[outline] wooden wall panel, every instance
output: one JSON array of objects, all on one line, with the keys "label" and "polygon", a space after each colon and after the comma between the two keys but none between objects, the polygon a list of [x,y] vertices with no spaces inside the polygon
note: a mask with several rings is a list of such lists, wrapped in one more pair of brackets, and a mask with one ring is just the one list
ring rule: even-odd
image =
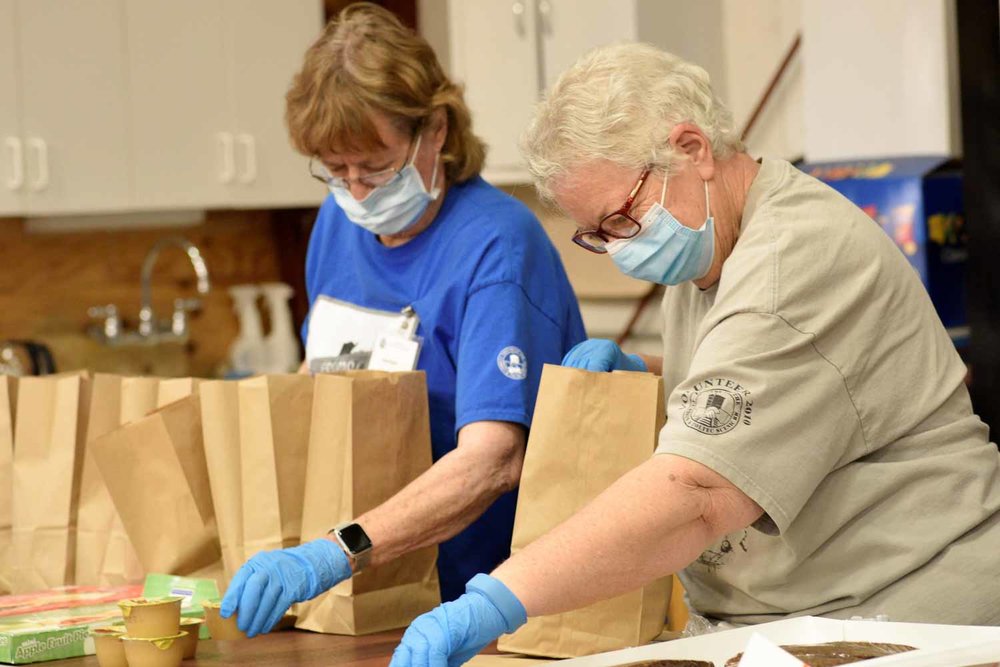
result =
[{"label": "wooden wall panel", "polygon": [[[203,225],[188,228],[123,231],[28,234],[20,220],[0,220],[0,339],[31,338],[51,344],[59,368],[86,366],[96,370],[213,376],[225,360],[228,349],[237,332],[237,323],[226,287],[236,284],[279,280],[281,263],[268,212],[212,212]],[[92,342],[84,332],[91,322],[86,312],[89,306],[115,302],[130,328],[134,328],[140,302],[140,269],[147,251],[160,238],[173,235],[184,236],[201,249],[210,273],[213,289],[204,300],[203,310],[191,317],[191,341],[184,347],[166,345],[151,349],[122,348],[110,349]],[[169,317],[175,297],[196,295],[194,274],[184,253],[170,247],[162,252],[153,273],[153,304],[158,317]]]}]

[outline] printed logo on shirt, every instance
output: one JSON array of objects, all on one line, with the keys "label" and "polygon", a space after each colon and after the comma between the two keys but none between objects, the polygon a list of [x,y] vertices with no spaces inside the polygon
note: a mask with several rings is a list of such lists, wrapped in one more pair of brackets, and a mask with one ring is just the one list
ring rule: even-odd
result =
[{"label": "printed logo on shirt", "polygon": [[689,390],[681,394],[684,423],[689,427],[704,434],[715,435],[730,432],[741,423],[750,426],[752,419],[752,400],[749,391],[736,382],[723,378],[710,378],[697,383]]},{"label": "printed logo on shirt", "polygon": [[[726,536],[719,544],[705,550],[698,559],[697,563],[704,566],[709,570],[715,572],[726,565],[726,562],[735,551],[733,544],[736,535]],[[749,553],[748,544],[749,531],[745,529],[737,542],[737,544],[744,553]]]},{"label": "printed logo on shirt", "polygon": [[507,377],[514,380],[524,380],[527,376],[527,360],[525,355],[521,349],[515,346],[508,346],[501,350],[497,358],[497,364],[501,372]]}]

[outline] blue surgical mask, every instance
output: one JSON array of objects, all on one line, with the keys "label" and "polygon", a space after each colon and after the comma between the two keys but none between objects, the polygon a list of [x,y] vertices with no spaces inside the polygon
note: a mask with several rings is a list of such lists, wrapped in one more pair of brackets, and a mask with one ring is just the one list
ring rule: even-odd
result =
[{"label": "blue surgical mask", "polygon": [[328,187],[336,202],[352,222],[377,235],[393,236],[409,229],[422,215],[430,203],[440,195],[440,189],[435,187],[440,153],[435,160],[430,192],[426,189],[422,178],[414,163],[419,149],[422,136],[418,138],[413,157],[392,181],[374,189],[362,200],[356,200],[346,187],[330,184]]},{"label": "blue surgical mask", "polygon": [[665,285],[677,285],[686,281],[698,279],[706,275],[711,265],[714,254],[714,221],[710,213],[708,187],[705,181],[706,211],[706,221],[700,229],[693,229],[682,224],[664,207],[666,184],[665,179],[661,199],[640,219],[641,229],[637,235],[629,239],[617,239],[606,244],[607,252],[621,271],[631,277]]}]

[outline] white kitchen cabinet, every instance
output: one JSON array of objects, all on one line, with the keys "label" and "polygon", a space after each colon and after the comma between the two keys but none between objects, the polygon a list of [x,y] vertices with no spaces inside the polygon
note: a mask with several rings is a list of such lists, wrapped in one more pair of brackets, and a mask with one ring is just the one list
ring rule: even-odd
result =
[{"label": "white kitchen cabinet", "polygon": [[322,0],[175,0],[170,3],[130,0],[127,6],[132,127],[132,141],[135,148],[135,208],[149,209],[207,207],[259,208],[319,205],[325,192],[308,176],[308,160],[291,149],[284,123],[284,96],[292,77],[301,64],[303,54],[322,28]]},{"label": "white kitchen cabinet", "polygon": [[129,162],[125,74],[125,32],[122,0],[19,0],[14,3],[14,18],[6,24],[15,26],[19,80],[20,120],[24,160],[23,210],[30,214],[60,214],[125,210],[129,204]]},{"label": "white kitchen cabinet", "polygon": [[173,0],[166,2],[141,0],[128,2],[126,9],[129,45],[130,137],[133,150],[133,205],[140,209],[203,208],[228,206],[231,200],[230,189],[236,181],[233,113],[227,88],[227,56],[225,48],[223,7],[220,0]]},{"label": "white kitchen cabinet", "polygon": [[17,65],[17,45],[14,27],[15,7],[15,0],[0,0],[0,92],[0,138],[2,154],[0,162],[0,217],[17,214],[22,211],[23,192],[25,188],[24,163],[24,141],[21,131],[19,110],[20,104]]},{"label": "white kitchen cabinet", "polygon": [[885,0],[874,3],[857,0],[845,0],[835,3],[808,0],[802,4],[804,81],[805,153],[809,161],[838,160],[911,155],[958,155],[961,151],[957,34],[954,16],[955,6],[951,0]]},{"label": "white kitchen cabinet", "polygon": [[239,207],[273,207],[318,206],[327,191],[308,175],[308,158],[295,152],[290,145],[284,120],[285,96],[293,75],[300,67],[306,50],[318,36],[323,24],[323,3],[319,0],[224,0],[225,15],[229,30],[227,42],[234,110],[235,156],[237,187],[233,189],[234,204]]},{"label": "white kitchen cabinet", "polygon": [[308,160],[291,149],[284,124],[284,95],[304,53],[322,28],[323,0],[0,0],[0,193],[0,216],[87,214],[144,210],[310,206],[320,204],[325,193],[308,175]]},{"label": "white kitchen cabinet", "polygon": [[[645,41],[698,61],[720,47],[722,21],[697,26],[700,39],[686,42],[695,45],[694,53],[680,52],[670,38],[678,31],[673,25],[687,0],[424,0],[419,4],[421,29],[452,78],[465,85],[466,98],[473,115],[474,130],[488,143],[489,150],[483,176],[495,184],[518,184],[530,180],[520,155],[518,142],[540,97],[581,55],[598,46],[619,41]],[[698,5],[706,5],[717,11],[722,0],[700,0]]]},{"label": "white kitchen cabinet", "polygon": [[539,93],[539,63],[536,50],[537,30],[537,15],[530,0],[511,2],[492,0],[458,0],[448,3],[449,46],[437,48],[439,54],[450,49],[451,63],[442,63],[452,77],[464,83],[466,100],[472,112],[474,130],[488,144],[487,165],[484,176],[495,183],[525,182],[526,177],[518,146],[518,138],[530,118],[533,104]]}]

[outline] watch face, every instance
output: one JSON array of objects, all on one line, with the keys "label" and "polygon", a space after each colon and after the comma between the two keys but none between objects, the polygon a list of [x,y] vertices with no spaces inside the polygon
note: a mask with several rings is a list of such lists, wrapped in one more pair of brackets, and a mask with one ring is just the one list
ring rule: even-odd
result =
[{"label": "watch face", "polygon": [[370,540],[361,526],[356,523],[351,523],[339,529],[339,535],[342,541],[352,554],[357,554],[370,549],[372,545]]}]

